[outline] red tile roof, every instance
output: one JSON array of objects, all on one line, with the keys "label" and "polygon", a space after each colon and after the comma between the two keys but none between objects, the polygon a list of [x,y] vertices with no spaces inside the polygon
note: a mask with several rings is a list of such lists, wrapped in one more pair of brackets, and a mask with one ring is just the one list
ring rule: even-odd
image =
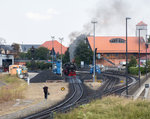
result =
[{"label": "red tile roof", "polygon": [[[107,37],[95,37],[95,48],[97,48],[97,52],[100,53],[126,53],[126,43],[127,42],[123,43],[111,43],[110,40],[116,38],[120,38],[125,40],[126,41],[126,38],[127,37],[123,37],[109,36],[111,37],[105,36]],[[131,53],[138,53],[139,51],[139,38],[137,37],[128,37],[128,52]],[[142,53],[146,53],[146,49],[145,42],[144,43],[143,38],[141,38],[140,51]],[[93,37],[88,37],[88,40],[90,45],[93,51]],[[148,48],[148,52],[150,52],[150,48]]]},{"label": "red tile roof", "polygon": [[[53,43],[54,49],[56,53],[60,52],[58,53],[61,54],[61,43],[60,43],[56,40],[54,40]],[[49,49],[50,50],[52,50],[52,41],[47,41],[43,43],[40,47],[45,47]],[[63,55],[66,51],[67,49],[68,48],[62,45],[62,53]]]},{"label": "red tile roof", "polygon": [[140,22],[135,26],[147,26],[147,24],[146,24],[142,21]]}]

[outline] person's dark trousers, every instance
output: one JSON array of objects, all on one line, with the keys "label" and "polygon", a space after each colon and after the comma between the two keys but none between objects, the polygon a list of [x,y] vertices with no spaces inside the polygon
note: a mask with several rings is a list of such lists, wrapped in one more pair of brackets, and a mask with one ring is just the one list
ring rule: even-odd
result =
[{"label": "person's dark trousers", "polygon": [[46,100],[48,95],[47,93],[48,92],[44,92],[44,96]]}]

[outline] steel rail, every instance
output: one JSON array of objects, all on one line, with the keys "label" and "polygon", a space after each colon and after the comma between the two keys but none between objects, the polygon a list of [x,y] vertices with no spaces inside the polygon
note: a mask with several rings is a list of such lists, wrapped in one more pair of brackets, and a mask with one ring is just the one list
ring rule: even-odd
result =
[{"label": "steel rail", "polygon": [[[74,91],[73,92],[73,93],[68,99],[61,103],[53,107],[40,112],[26,117],[23,119],[36,119],[34,118],[43,119],[49,117],[52,112],[56,112],[60,110],[62,111],[63,110],[70,107],[78,101],[79,101],[83,94],[83,89],[81,84],[79,83],[72,83]],[[72,82],[74,82],[73,80],[72,78]],[[78,96],[77,98],[77,94],[78,92]],[[76,87],[78,86],[79,88]]]}]

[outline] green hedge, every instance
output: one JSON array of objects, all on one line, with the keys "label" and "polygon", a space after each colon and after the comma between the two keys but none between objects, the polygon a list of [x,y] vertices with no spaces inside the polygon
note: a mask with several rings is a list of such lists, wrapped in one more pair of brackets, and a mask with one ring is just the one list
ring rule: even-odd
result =
[{"label": "green hedge", "polygon": [[[138,75],[139,69],[139,67],[129,67],[129,73],[134,75]],[[141,74],[145,74],[146,70],[145,67],[140,67]]]},{"label": "green hedge", "polygon": [[27,62],[26,65],[28,69],[31,69],[33,65],[34,69],[40,69],[41,70],[48,69],[53,66],[49,63],[40,62],[36,62],[30,63],[32,62]]}]

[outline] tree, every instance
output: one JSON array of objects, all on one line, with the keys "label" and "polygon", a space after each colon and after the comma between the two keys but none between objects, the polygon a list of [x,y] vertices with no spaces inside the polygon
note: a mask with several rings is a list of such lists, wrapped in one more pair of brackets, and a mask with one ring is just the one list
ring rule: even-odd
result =
[{"label": "tree", "polygon": [[49,54],[49,50],[48,49],[44,47],[41,47],[35,50],[35,58],[39,60],[45,60],[49,59],[48,54]]},{"label": "tree", "polygon": [[133,56],[131,56],[131,59],[128,65],[128,69],[130,67],[136,67],[137,63],[136,58]]},{"label": "tree", "polygon": [[26,60],[27,58],[27,53],[22,52],[20,53],[19,54],[19,59]]},{"label": "tree", "polygon": [[[26,57],[27,55],[27,58],[31,60],[31,59],[35,59],[35,48],[33,47],[31,48],[27,51]],[[34,52],[34,56],[33,54]],[[34,51],[33,52],[33,50],[34,50]]]},{"label": "tree", "polygon": [[14,56],[15,58],[19,58],[20,49],[20,45],[16,43],[13,43],[11,46],[13,50]]},{"label": "tree", "polygon": [[83,61],[84,61],[85,64],[91,64],[92,62],[93,57],[93,53],[91,49],[89,49],[88,44],[87,45],[84,41],[80,41],[80,42],[76,48],[75,53],[75,63],[78,65],[80,65],[80,62]]},{"label": "tree", "polygon": [[48,49],[44,47],[39,47],[41,48],[35,49],[34,47],[32,48],[29,50],[28,49],[27,55],[26,55],[28,59],[32,59],[33,58],[35,60],[45,60],[50,59],[49,50]]},{"label": "tree", "polygon": [[65,53],[62,58],[62,62],[65,63],[70,62],[70,58],[69,47]]},{"label": "tree", "polygon": [[150,60],[148,61],[147,62],[147,67],[149,73],[150,71]]}]

